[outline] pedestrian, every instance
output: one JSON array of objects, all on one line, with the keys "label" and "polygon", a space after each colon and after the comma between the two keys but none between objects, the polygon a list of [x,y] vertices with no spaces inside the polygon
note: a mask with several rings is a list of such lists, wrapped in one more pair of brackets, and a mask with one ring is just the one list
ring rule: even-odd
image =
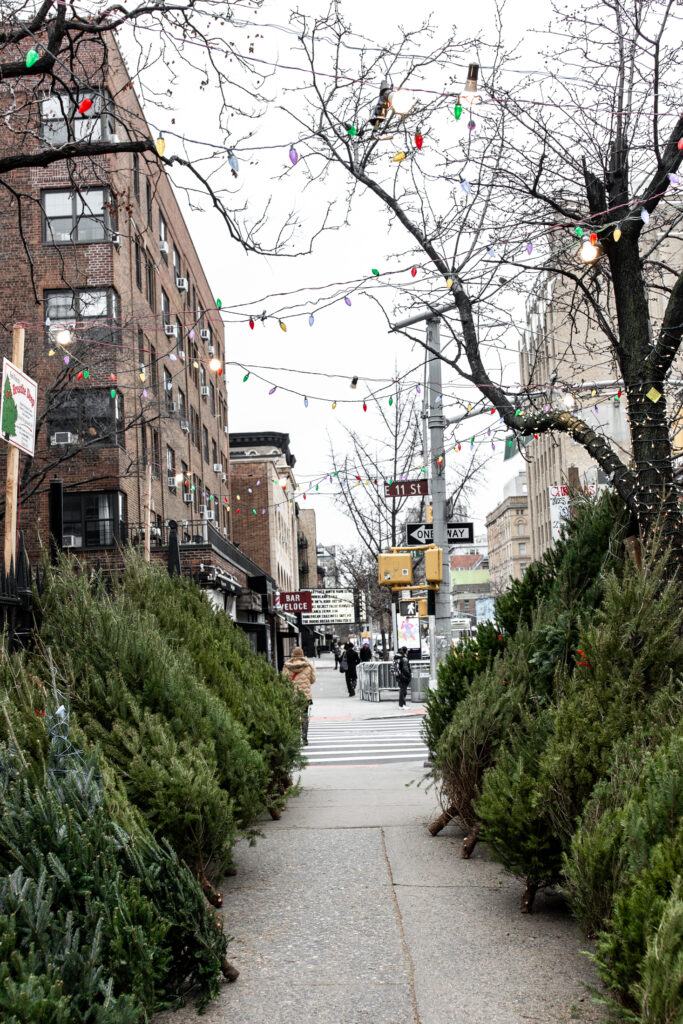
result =
[{"label": "pedestrian", "polygon": [[341,657],[341,650],[340,645],[336,638],[335,638],[332,644],[332,653],[334,654],[335,662],[335,670],[339,669],[338,668]]},{"label": "pedestrian", "polygon": [[355,696],[357,680],[357,673],[356,669],[360,659],[358,654],[354,647],[353,642],[349,640],[345,645],[340,661],[340,670],[344,673],[349,697]]},{"label": "pedestrian", "polygon": [[308,745],[309,710],[313,702],[311,687],[316,681],[316,675],[314,667],[305,657],[301,647],[294,647],[290,657],[285,663],[282,670],[292,681],[296,689],[300,691],[306,699],[306,708],[302,711],[301,726],[302,741],[304,745]]},{"label": "pedestrian", "polygon": [[400,649],[394,661],[394,675],[397,682],[399,691],[398,704],[402,709],[406,704],[407,690],[412,678],[412,672],[409,660],[407,654],[407,649],[405,646]]},{"label": "pedestrian", "polygon": [[365,640],[362,645],[360,653],[360,662],[367,662],[372,661],[372,653],[369,640]]}]

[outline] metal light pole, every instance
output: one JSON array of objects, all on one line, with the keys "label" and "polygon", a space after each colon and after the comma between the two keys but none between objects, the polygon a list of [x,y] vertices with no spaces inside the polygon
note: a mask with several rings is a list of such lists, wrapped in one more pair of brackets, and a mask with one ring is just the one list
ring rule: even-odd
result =
[{"label": "metal light pole", "polygon": [[445,421],[442,403],[442,381],[440,351],[440,315],[455,308],[455,303],[442,307],[436,307],[392,325],[393,332],[423,321],[427,322],[427,357],[429,364],[429,378],[427,407],[430,449],[429,458],[429,479],[433,513],[433,543],[442,549],[442,582],[435,594],[433,627],[430,614],[430,687],[436,687],[435,663],[444,660],[451,646],[451,604],[450,561],[447,526],[447,491],[445,467],[444,434]]}]

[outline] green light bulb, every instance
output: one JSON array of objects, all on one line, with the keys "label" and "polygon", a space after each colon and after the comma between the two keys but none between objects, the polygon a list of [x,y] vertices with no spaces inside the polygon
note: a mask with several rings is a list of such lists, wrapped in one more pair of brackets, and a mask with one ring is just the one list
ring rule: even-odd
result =
[{"label": "green light bulb", "polygon": [[462,106],[458,100],[454,108],[454,114],[456,121],[459,120],[462,114],[463,110]]}]

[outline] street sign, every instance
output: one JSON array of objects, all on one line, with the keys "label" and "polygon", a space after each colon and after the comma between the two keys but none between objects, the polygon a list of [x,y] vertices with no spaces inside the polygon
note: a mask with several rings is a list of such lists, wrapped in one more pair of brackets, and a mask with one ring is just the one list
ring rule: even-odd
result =
[{"label": "street sign", "polygon": [[412,481],[395,481],[390,484],[385,484],[384,492],[386,497],[392,497],[397,498],[402,497],[426,495],[429,493],[429,482],[427,477]]},{"label": "street sign", "polygon": [[4,440],[30,456],[34,456],[37,390],[37,383],[5,357],[2,368],[2,397],[0,411],[1,434]]},{"label": "street sign", "polygon": [[300,591],[296,592],[280,592],[275,595],[274,600],[274,608],[280,611],[293,613],[298,612],[311,612],[312,608],[312,596],[310,591]]},{"label": "street sign", "polygon": [[[433,543],[433,523],[407,523],[406,528],[406,544],[413,544],[420,545]],[[473,523],[457,523],[453,522],[447,524],[449,546],[473,543]]]},{"label": "street sign", "polygon": [[[302,624],[327,624],[332,625],[357,621],[355,597],[353,589],[337,588],[321,588],[310,591],[312,604],[311,609],[302,615]],[[367,618],[365,594],[359,593],[359,610],[361,622]]]}]

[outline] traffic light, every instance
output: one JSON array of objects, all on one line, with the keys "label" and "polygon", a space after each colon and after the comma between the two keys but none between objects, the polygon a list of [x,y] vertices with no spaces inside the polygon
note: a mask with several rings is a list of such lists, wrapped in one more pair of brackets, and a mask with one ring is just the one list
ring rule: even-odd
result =
[{"label": "traffic light", "polygon": [[410,553],[380,553],[378,557],[378,581],[380,585],[390,586],[394,584],[404,584],[408,586],[412,584],[412,557]]},{"label": "traffic light", "polygon": [[443,579],[443,553],[441,548],[430,548],[425,551],[425,577],[428,583],[440,583]]}]

